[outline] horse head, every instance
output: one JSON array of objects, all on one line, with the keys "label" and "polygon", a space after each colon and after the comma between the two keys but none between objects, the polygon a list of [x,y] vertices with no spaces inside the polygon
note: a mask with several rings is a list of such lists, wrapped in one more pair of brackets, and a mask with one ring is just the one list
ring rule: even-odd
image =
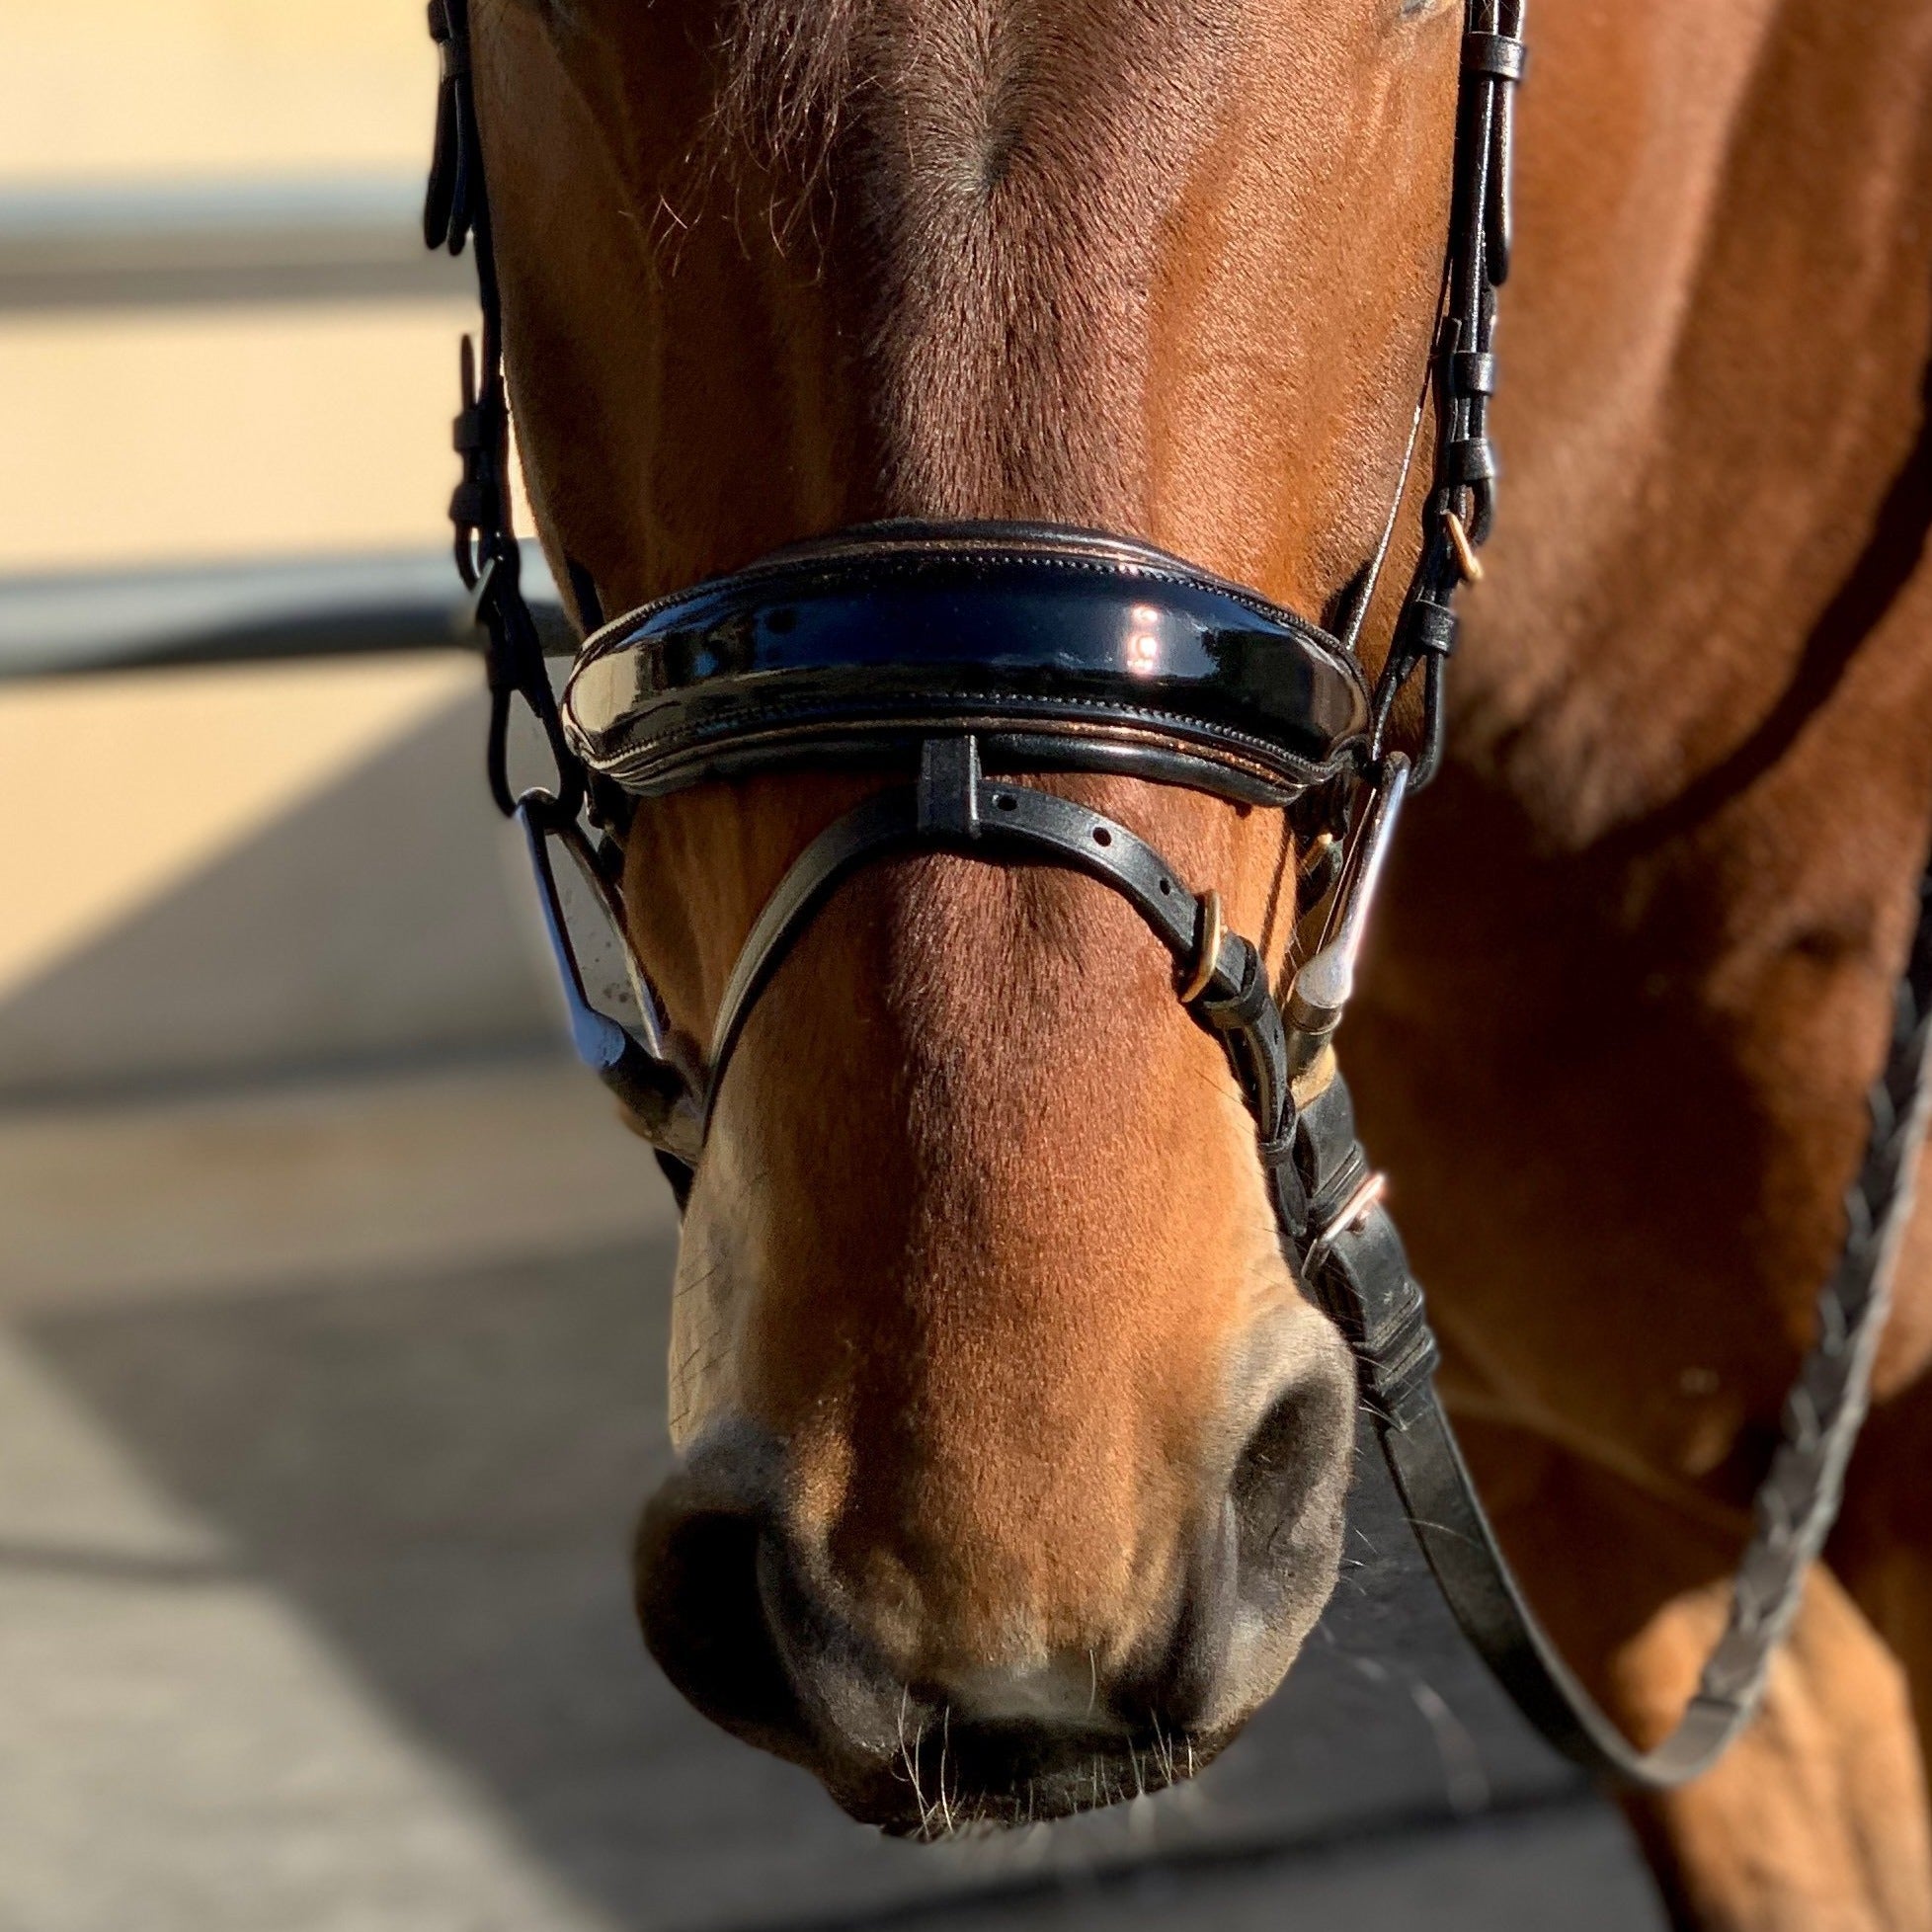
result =
[{"label": "horse head", "polygon": [[[1172,963],[1120,897],[1070,871],[924,852],[866,869],[832,896],[770,981],[729,1067],[687,1204],[669,1371],[679,1470],[644,1509],[636,1596],[649,1646],[689,1700],[732,1731],[809,1766],[855,1815],[898,1829],[1050,1815],[1171,1781],[1212,1756],[1280,1681],[1334,1584],[1352,1441],[1351,1360],[1285,1261],[1248,1111],[1222,1049],[1175,1003]],[[1463,17],[1453,0],[502,0],[476,13],[474,57],[518,431],[541,534],[583,616],[629,606],[800,537],[877,519],[1017,519],[1133,532],[1306,612],[1336,613],[1359,593],[1398,495],[1439,301]],[[882,780],[860,771],[794,769],[642,800],[623,840],[629,929],[679,1036],[706,1039],[747,930],[798,852]],[[1038,781],[1139,833],[1279,971],[1297,925],[1297,828],[1285,811],[1127,775],[1092,772]]]}]

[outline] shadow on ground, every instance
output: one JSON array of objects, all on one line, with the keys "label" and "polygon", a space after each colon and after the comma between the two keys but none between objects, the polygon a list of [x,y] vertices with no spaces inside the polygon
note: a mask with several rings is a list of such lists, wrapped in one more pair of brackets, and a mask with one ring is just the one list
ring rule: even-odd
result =
[{"label": "shadow on ground", "polygon": [[[184,1505],[378,1704],[595,1924],[643,1930],[851,1925],[1429,1927],[1431,1932],[1655,1932],[1661,1920],[1621,1822],[1528,1735],[1471,1656],[1428,1585],[1378,1468],[1365,1463],[1343,1585],[1286,1690],[1199,1784],[1087,1819],[1005,1838],[928,1849],[887,1842],[845,1822],[806,1776],[730,1741],[686,1709],[643,1656],[629,1607],[624,1553],[634,1507],[662,1471],[670,1236],[491,1267],[261,1282],[259,1293],[214,1292],[44,1305],[6,1326],[164,1495]],[[475,782],[476,703],[467,702],[382,752],[0,1004],[0,1089],[23,1095],[272,1078],[305,1067],[501,1053],[549,1039],[554,1018],[530,973],[489,810]],[[137,1562],[127,1572],[58,1552],[104,1589],[196,1589],[202,1570]],[[282,1811],[224,1803],[216,1766],[212,1838],[291,1813],[289,1859],[305,1859],[299,1775]],[[326,1740],[280,1736],[239,1674],[224,1712],[255,1732],[263,1754],[326,1751]],[[497,1924],[513,1909],[479,1875],[439,1923]],[[207,1662],[167,1651],[172,1693],[194,1707]],[[97,1754],[118,1749],[120,1713],[87,1707]],[[135,1768],[138,1795],[171,1776],[165,1755]],[[81,1655],[70,1632],[49,1630],[48,1657]],[[343,1892],[345,1876],[304,1870],[325,1895]],[[504,1146],[531,1124],[504,1105]],[[82,1830],[98,1821],[99,1794],[81,1793]],[[144,1693],[145,1650],[125,1682]]]},{"label": "shadow on ground", "polygon": [[486,700],[479,690],[378,750],[68,953],[0,1000],[0,1104],[185,1082],[197,1086],[282,1075],[290,1068],[391,1063],[549,1047],[559,1036],[555,1003],[539,973],[534,931],[523,931],[499,823],[480,781]]},{"label": "shadow on ground", "polygon": [[845,1822],[808,1778],[733,1742],[688,1712],[641,1653],[628,1606],[624,1555],[631,1512],[664,1466],[663,1368],[671,1246],[665,1241],[499,1269],[33,1317],[24,1338],[159,1484],[226,1534],[246,1567],[315,1628],[408,1730],[483,1794],[548,1872],[616,1926],[691,1928],[814,1924],[1342,1926],[1650,1932],[1662,1923],[1620,1821],[1530,1737],[1490,1685],[1434,1598],[1378,1473],[1365,1463],[1343,1587],[1286,1690],[1198,1786],[1066,1826],[937,1850],[889,1843]]}]

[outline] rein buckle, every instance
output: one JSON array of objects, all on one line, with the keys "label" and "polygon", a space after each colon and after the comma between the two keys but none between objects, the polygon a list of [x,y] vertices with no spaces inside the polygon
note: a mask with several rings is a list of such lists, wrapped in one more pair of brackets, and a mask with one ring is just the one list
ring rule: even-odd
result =
[{"label": "rein buckle", "polygon": [[1311,1273],[1319,1269],[1337,1241],[1360,1226],[1370,1212],[1385,1196],[1388,1177],[1377,1169],[1367,1173],[1330,1217],[1314,1233],[1305,1252],[1305,1265]]}]

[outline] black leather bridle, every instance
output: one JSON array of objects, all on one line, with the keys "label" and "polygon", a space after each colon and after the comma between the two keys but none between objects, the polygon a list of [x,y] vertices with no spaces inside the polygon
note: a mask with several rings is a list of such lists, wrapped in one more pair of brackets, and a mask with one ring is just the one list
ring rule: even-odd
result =
[{"label": "black leather bridle", "polygon": [[[1124,896],[1171,955],[1185,1010],[1222,1040],[1250,1110],[1287,1258],[1355,1350],[1363,1399],[1426,1558],[1464,1629],[1543,1735],[1588,1770],[1656,1789],[1698,1776],[1749,1721],[1837,1506],[1844,1468],[1863,1416],[1925,1129],[1926,1015],[1932,1012],[1932,899],[1925,890],[1839,1262],[1819,1298],[1819,1333],[1791,1396],[1723,1636],[1677,1730],[1652,1751],[1634,1748],[1584,1691],[1539,1627],[1498,1549],[1433,1386],[1436,1345],[1328,1044],[1349,998],[1365,914],[1406,793],[1428,781],[1442,754],[1444,669],[1455,640],[1454,598],[1492,523],[1495,462],[1488,432],[1496,291],[1508,273],[1512,92],[1523,71],[1522,0],[1466,0],[1454,194],[1431,381],[1437,434],[1420,549],[1383,672],[1371,686],[1354,651],[1409,479],[1406,459],[1380,546],[1331,631],[1126,537],[1040,525],[874,525],[796,547],[604,623],[588,574],[568,572],[589,636],[559,704],[523,596],[507,498],[508,425],[499,291],[468,59],[468,0],[431,0],[443,73],[425,229],[432,247],[475,245],[483,318],[481,363],[464,342],[456,552],[488,640],[491,791],[525,835],[580,1051],[655,1141],[683,1203],[734,1047],[760,994],[818,908],[856,869],[915,848],[1075,868]],[[907,772],[822,833],[792,864],[745,941],[703,1056],[669,1038],[654,992],[631,962],[639,1021],[624,1026],[591,1003],[564,916],[552,848],[571,856],[621,932],[620,840],[635,799],[779,766],[860,764]],[[1304,910],[1320,929],[1279,1000],[1256,948],[1125,826],[1022,782],[1031,770],[1119,770],[1290,809],[1321,856],[1304,870]],[[550,787],[514,792],[508,775],[507,723],[519,697],[543,729],[556,774]],[[1398,698],[1419,680],[1421,726],[1413,760],[1390,742]]]}]

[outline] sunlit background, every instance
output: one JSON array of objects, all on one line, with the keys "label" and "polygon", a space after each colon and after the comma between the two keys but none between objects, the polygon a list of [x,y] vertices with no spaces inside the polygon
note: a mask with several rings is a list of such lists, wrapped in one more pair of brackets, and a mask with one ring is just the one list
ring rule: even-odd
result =
[{"label": "sunlit background", "polygon": [[1521,1732],[1449,1631],[1371,1498],[1341,1598],[1290,1692],[1199,1788],[1061,1831],[937,1852],[887,1844],[845,1823],[806,1778],[722,1738],[685,1710],[643,1658],[630,1622],[623,1555],[631,1510],[662,1465],[664,1309],[675,1222],[655,1169],[564,1058],[520,889],[481,786],[478,660],[458,642],[445,534],[457,335],[472,319],[467,266],[428,259],[413,229],[436,76],[418,0],[13,0],[0,60],[0,1927],[58,1932],[945,1924],[1654,1927],[1659,1921],[1618,1823]]}]

